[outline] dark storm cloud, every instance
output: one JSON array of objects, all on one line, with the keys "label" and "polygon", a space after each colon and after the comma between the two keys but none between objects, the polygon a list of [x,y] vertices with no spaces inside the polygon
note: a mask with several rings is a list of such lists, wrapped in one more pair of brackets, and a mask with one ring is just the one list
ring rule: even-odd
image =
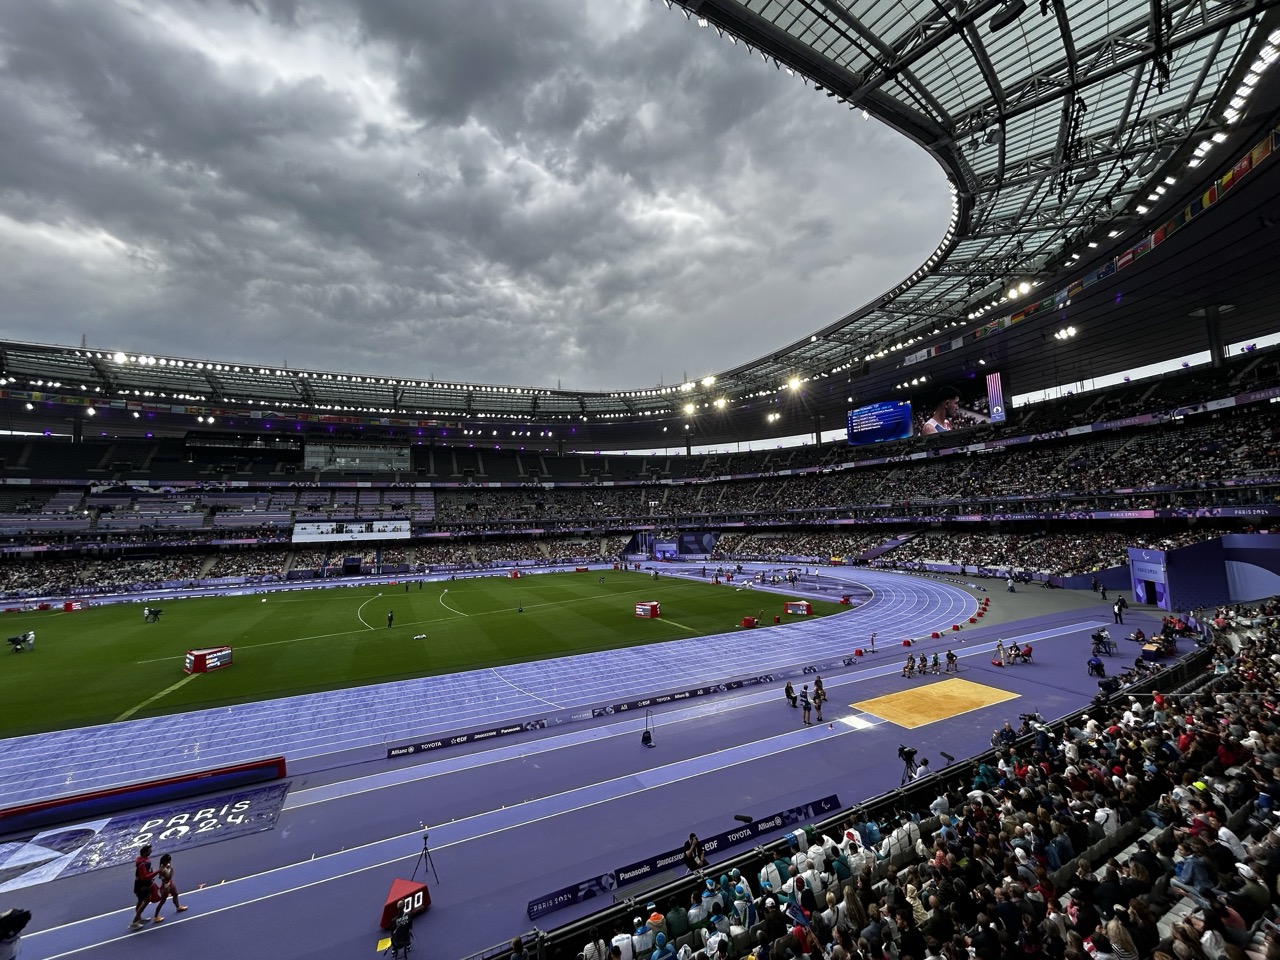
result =
[{"label": "dark storm cloud", "polygon": [[7,336],[199,357],[477,381],[606,388],[671,382],[747,361],[843,315],[891,286],[920,263],[944,230],[948,213],[942,175],[920,150],[878,124],[867,123],[673,11],[641,0],[399,0],[142,4],[88,1],[10,5],[0,23],[0,282]]}]

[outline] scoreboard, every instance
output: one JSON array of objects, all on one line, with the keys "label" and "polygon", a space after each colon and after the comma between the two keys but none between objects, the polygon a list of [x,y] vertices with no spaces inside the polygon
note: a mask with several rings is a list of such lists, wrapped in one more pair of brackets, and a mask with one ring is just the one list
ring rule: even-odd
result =
[{"label": "scoreboard", "polygon": [[858,408],[849,412],[847,416],[847,442],[856,445],[908,438],[913,431],[911,402],[907,401],[887,401]]}]

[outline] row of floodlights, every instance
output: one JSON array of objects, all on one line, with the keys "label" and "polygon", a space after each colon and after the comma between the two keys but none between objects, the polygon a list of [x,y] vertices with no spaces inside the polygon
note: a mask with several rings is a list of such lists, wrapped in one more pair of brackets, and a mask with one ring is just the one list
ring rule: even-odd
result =
[{"label": "row of floodlights", "polygon": [[918,377],[895,385],[895,389],[907,389],[925,384],[928,382],[928,375],[922,375]]},{"label": "row of floodlights", "polygon": [[[1222,114],[1225,125],[1230,126],[1239,120],[1264,73],[1280,56],[1280,28],[1270,34]],[[1188,169],[1195,169],[1203,164],[1206,156],[1214,147],[1227,139],[1227,133],[1221,130],[1200,141],[1187,165]],[[1144,202],[1135,207],[1137,214],[1146,214],[1167,192],[1169,188],[1177,183],[1177,177],[1168,176],[1147,195]]]},{"label": "row of floodlights", "polygon": [[[1280,56],[1280,30],[1275,30],[1269,36],[1223,113],[1223,119],[1228,126],[1235,123],[1241,116],[1264,73]],[[1021,281],[1011,286],[1005,294],[969,312],[968,320],[979,319],[989,311],[1025,295],[1040,284]],[[1223,143],[1228,137],[1227,132],[1219,130],[1199,143],[1187,165],[1188,169],[1198,168],[1215,145]],[[1144,202],[1134,207],[1137,214],[1145,216],[1179,179],[1170,174],[1148,194]],[[1062,266],[1068,267],[1081,259],[1081,252],[1073,252]],[[1109,239],[1116,239],[1122,231],[1113,228],[1108,234]],[[1068,339],[1061,330],[1054,334],[1057,339]],[[1095,250],[1099,244],[1095,241],[1089,241],[1088,247]],[[867,360],[885,355],[881,352],[867,356]]]},{"label": "row of floodlights", "polygon": [[1021,280],[1011,284],[1007,291],[998,297],[993,297],[988,303],[976,308],[967,315],[967,319],[972,320],[979,319],[987,312],[1001,305],[1021,298],[1040,285],[1040,281],[1033,281]]},{"label": "row of floodlights", "polygon": [[552,391],[540,388],[452,383],[306,371],[158,357],[139,354],[127,354],[123,352],[108,353],[76,350],[74,356],[95,359],[109,360],[117,364],[208,372],[284,377],[356,384],[413,387],[424,389],[440,389],[499,394],[548,396]]}]

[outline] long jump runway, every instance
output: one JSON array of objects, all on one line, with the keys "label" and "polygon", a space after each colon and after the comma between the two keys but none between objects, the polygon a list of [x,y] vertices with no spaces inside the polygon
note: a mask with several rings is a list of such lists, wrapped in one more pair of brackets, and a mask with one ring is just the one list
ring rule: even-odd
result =
[{"label": "long jump runway", "polygon": [[[426,956],[461,957],[529,929],[525,903],[553,890],[680,844],[691,829],[707,835],[729,829],[737,812],[759,817],[833,793],[846,805],[883,792],[898,784],[897,745],[908,742],[938,763],[941,750],[962,758],[985,748],[992,728],[1033,708],[1053,717],[1077,706],[1097,690],[1082,666],[1096,618],[1058,615],[1036,623],[968,630],[958,649],[964,680],[1017,699],[909,730],[853,706],[904,690],[924,696],[940,678],[901,679],[901,650],[887,650],[827,679],[827,724],[804,728],[777,690],[763,687],[658,713],[655,750],[639,746],[640,717],[626,717],[437,757],[411,766],[363,765],[341,782],[298,777],[275,830],[187,851],[177,858],[190,912],[153,930],[128,935],[129,868],[82,874],[22,890],[19,902],[35,912],[27,949],[36,957],[113,956],[126,947],[132,953],[191,956],[354,957],[375,954],[377,913],[394,877],[409,877],[421,852],[425,823],[439,881],[429,877],[434,905],[417,923],[418,949]],[[988,663],[996,635],[1032,639],[1037,663],[999,670]],[[841,652],[873,622],[883,637],[902,632],[868,620],[834,638],[815,631],[814,643]],[[938,588],[935,582],[889,577],[904,598],[915,584]],[[546,918],[557,926],[595,904]],[[807,652],[796,639],[787,653]]]}]

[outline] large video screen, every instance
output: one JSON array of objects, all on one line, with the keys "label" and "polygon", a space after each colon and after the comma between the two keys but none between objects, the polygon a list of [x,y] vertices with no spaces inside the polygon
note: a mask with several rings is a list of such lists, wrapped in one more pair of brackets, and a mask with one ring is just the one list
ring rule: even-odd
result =
[{"label": "large video screen", "polygon": [[848,444],[859,445],[907,438],[912,435],[912,407],[910,401],[888,401],[865,406],[849,411],[847,423]]},{"label": "large video screen", "polygon": [[916,432],[924,436],[961,430],[986,423],[1003,423],[1009,414],[1005,399],[1005,387],[1000,373],[994,372],[983,376],[974,376],[957,384],[939,386],[933,394],[926,395],[917,414]]}]

